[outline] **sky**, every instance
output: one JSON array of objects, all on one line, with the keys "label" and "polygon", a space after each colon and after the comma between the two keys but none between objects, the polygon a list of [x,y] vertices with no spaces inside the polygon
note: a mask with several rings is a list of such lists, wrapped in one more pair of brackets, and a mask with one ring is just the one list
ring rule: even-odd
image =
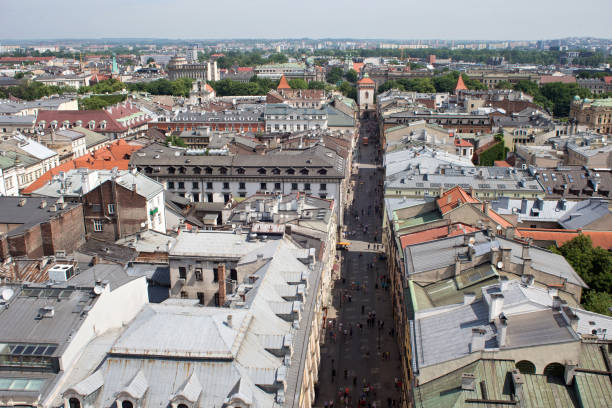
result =
[{"label": "sky", "polygon": [[533,40],[572,37],[612,38],[612,0],[435,0],[214,0],[4,0],[0,0],[0,39],[119,38],[160,38],[183,39],[250,38],[375,38],[400,39],[511,40]]}]

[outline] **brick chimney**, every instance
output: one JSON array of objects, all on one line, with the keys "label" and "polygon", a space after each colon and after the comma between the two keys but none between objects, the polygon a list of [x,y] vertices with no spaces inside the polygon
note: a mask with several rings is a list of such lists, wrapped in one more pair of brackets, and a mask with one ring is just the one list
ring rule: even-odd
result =
[{"label": "brick chimney", "polygon": [[225,305],[226,297],[226,275],[225,264],[221,263],[218,266],[218,276],[219,288],[218,292],[219,306],[221,307]]}]

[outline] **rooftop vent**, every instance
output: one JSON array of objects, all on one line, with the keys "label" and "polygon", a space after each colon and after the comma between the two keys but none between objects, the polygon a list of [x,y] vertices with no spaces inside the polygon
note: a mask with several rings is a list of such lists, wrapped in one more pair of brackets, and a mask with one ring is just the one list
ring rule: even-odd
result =
[{"label": "rooftop vent", "polygon": [[27,201],[27,199],[25,198],[20,198],[18,204],[21,207],[25,206],[25,205]]}]

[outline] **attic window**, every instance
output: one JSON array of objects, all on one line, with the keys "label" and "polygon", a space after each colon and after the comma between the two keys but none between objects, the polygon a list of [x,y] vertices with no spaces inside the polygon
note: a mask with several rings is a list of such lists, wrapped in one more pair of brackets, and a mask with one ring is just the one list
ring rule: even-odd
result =
[{"label": "attic window", "polygon": [[295,170],[291,168],[287,169],[286,173],[290,175],[291,175],[295,174]]},{"label": "attic window", "polygon": [[175,170],[176,171],[174,167],[169,167],[168,169],[168,173],[173,174],[175,174]]},{"label": "attic window", "polygon": [[300,174],[304,175],[308,175],[309,174],[309,170],[305,168],[301,170],[300,169]]},{"label": "attic window", "polygon": [[273,174],[278,175],[281,173],[280,169],[278,168],[274,168],[272,171]]},{"label": "attic window", "polygon": [[258,171],[258,173],[264,175],[262,174],[266,174],[266,172],[267,172],[265,168],[259,168]]},{"label": "attic window", "polygon": [[318,174],[322,175],[326,175],[327,174],[327,170],[325,169],[320,169],[318,172]]},{"label": "attic window", "polygon": [[105,129],[106,128],[106,124],[107,124],[106,120],[104,120],[100,122],[100,127],[101,129]]},{"label": "attic window", "polygon": [[227,174],[227,168],[223,167],[219,168],[220,175],[221,174]]},{"label": "attic window", "polygon": [[70,128],[70,121],[66,120],[64,121],[63,122],[63,127],[67,129],[68,128]]},{"label": "attic window", "polygon": [[181,174],[185,174],[186,170],[186,168],[184,167],[179,167],[179,173]]},{"label": "attic window", "polygon": [[88,123],[89,129],[94,129],[96,124],[97,123],[93,120],[90,120]]},{"label": "attic window", "polygon": [[245,169],[243,168],[238,168],[237,171],[238,174],[245,174]]},{"label": "attic window", "polygon": [[195,167],[193,170],[194,173],[197,174],[201,174],[201,168],[199,167]]}]

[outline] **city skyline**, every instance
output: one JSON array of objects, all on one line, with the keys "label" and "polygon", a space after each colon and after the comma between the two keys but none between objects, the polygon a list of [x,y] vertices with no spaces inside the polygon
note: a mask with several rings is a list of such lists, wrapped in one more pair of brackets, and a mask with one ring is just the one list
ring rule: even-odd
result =
[{"label": "city skyline", "polygon": [[[327,38],[382,39],[397,40],[416,39],[514,41],[582,37],[612,38],[612,30],[606,20],[612,11],[612,1],[592,0],[587,8],[572,8],[567,0],[554,2],[546,0],[535,3],[524,0],[513,1],[509,9],[501,9],[493,4],[483,4],[472,1],[465,2],[459,6],[449,0],[442,0],[433,4],[415,4],[385,0],[369,7],[368,3],[340,0],[332,3],[316,0],[304,5],[305,10],[297,10],[291,5],[276,0],[266,1],[256,8],[249,8],[251,3],[241,0],[232,2],[233,10],[245,10],[234,15],[223,13],[222,4],[214,11],[212,3],[193,0],[124,0],[109,0],[90,17],[83,8],[82,3],[74,0],[57,0],[51,8],[40,0],[26,0],[18,3],[12,2],[4,5],[1,18],[0,38],[7,40],[92,38],[203,39],[258,38],[264,39],[301,38],[321,39]],[[541,24],[546,21],[556,24]]]}]

